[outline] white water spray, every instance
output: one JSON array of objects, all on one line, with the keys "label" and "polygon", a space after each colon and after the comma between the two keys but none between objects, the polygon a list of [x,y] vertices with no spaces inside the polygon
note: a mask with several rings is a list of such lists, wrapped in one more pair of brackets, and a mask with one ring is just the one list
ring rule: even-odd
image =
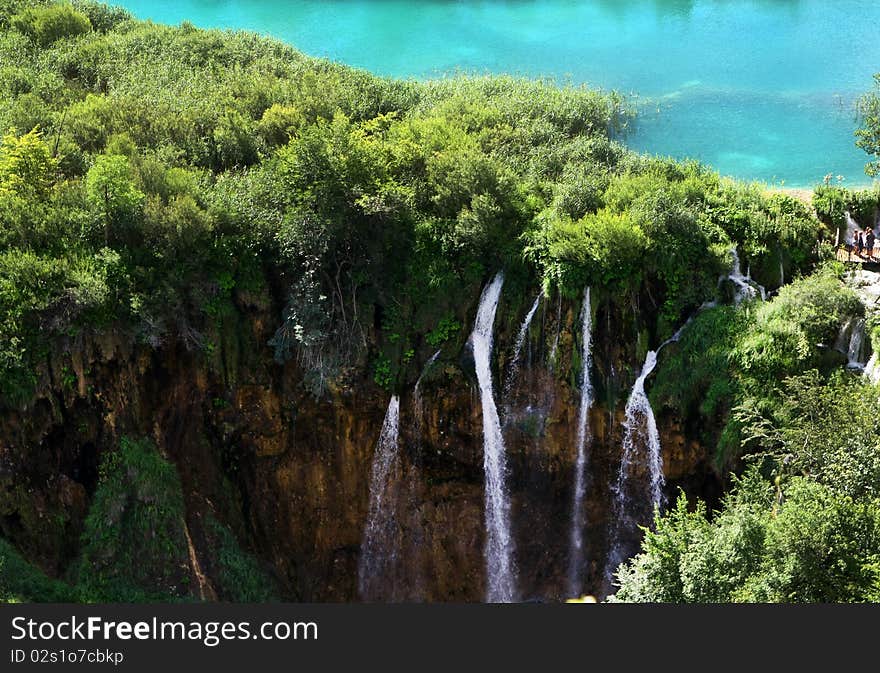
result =
[{"label": "white water spray", "polygon": [[399,413],[399,399],[395,394],[390,400],[373,457],[371,476],[369,509],[361,549],[358,572],[358,584],[361,598],[366,601],[375,601],[393,597],[382,596],[382,590],[388,583],[388,575],[394,571],[399,552],[400,543],[397,518],[396,487],[400,470],[400,459],[398,445]]},{"label": "white water spray", "polygon": [[880,363],[878,363],[878,353],[876,350],[872,355],[865,367],[864,374],[872,384],[876,384],[880,383]]},{"label": "white water spray", "polygon": [[582,307],[582,328],[580,389],[581,395],[578,418],[576,445],[577,454],[576,458],[574,492],[573,496],[568,577],[568,596],[579,596],[582,589],[581,573],[584,559],[583,540],[585,517],[583,505],[586,487],[586,444],[590,437],[589,412],[593,402],[593,391],[591,382],[592,356],[591,352],[592,338],[592,321],[590,288],[586,287]]},{"label": "white water spray", "polygon": [[524,343],[530,326],[539,306],[543,293],[539,292],[524,320],[521,326],[516,339],[513,354],[509,366],[503,389],[503,396],[506,400],[514,385],[519,368],[519,360]]},{"label": "white water spray", "polygon": [[853,325],[847,350],[848,367],[854,369],[861,369],[866,365],[866,361],[863,347],[865,342],[865,320],[860,318],[855,321]]},{"label": "white water spray", "polygon": [[765,288],[751,280],[750,275],[750,269],[745,276],[742,274],[739,256],[735,244],[730,249],[733,260],[732,269],[727,278],[733,282],[736,288],[734,299],[735,303],[739,304],[745,299],[754,299],[760,292],[761,299],[766,301],[766,293]]},{"label": "white water spray", "polygon": [[424,366],[420,375],[416,382],[413,392],[414,405],[416,414],[416,420],[420,429],[421,428],[423,408],[421,393],[421,384],[424,377],[441,354],[442,349],[436,351]]},{"label": "white water spray", "polygon": [[835,342],[834,349],[847,357],[847,369],[862,370],[868,365],[868,342],[865,319],[853,317],[847,320],[841,327]]},{"label": "white water spray", "polygon": [[635,464],[640,447],[644,446],[647,454],[644,461],[648,469],[648,493],[652,507],[662,507],[664,498],[662,490],[665,482],[662,470],[662,458],[659,434],[652,408],[645,392],[645,382],[656,366],[658,351],[649,351],[640,374],[634,385],[625,409],[623,452],[616,482],[612,488],[613,496],[612,521],[610,535],[611,544],[606,565],[606,580],[611,581],[613,574],[624,558],[625,551],[622,536],[624,527],[633,527],[630,514],[632,509],[628,496],[628,479]]},{"label": "white water spray", "polygon": [[494,319],[504,278],[500,271],[482,292],[471,340],[481,399],[484,441],[485,515],[486,528],[485,555],[487,574],[487,601],[494,603],[515,601],[515,572],[513,560],[513,543],[510,527],[510,508],[506,486],[506,456],[499,418],[493,395],[491,364]]},{"label": "white water spray", "polygon": [[[647,465],[649,469],[650,484],[649,491],[652,504],[660,507],[664,503],[662,490],[665,483],[662,468],[662,458],[659,434],[654,414],[645,390],[645,382],[656,366],[658,351],[648,351],[640,376],[636,381],[626,406],[624,426],[625,432],[623,458],[618,477],[618,485],[621,486],[629,471],[638,449],[638,440],[642,435],[647,452]],[[641,428],[639,417],[643,419],[645,429]]]},{"label": "white water spray", "polygon": [[855,234],[861,231],[861,228],[851,215],[849,211],[845,211],[844,216],[847,229],[845,243],[852,244],[854,240]]}]

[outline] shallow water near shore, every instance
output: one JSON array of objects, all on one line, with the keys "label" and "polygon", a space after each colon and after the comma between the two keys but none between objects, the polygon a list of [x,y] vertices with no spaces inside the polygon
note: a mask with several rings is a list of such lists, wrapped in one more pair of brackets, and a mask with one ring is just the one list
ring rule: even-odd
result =
[{"label": "shallow water near shore", "polygon": [[712,0],[605,0],[578,3],[571,0],[506,1],[396,0],[226,0],[123,0],[119,3],[140,17],[173,24],[187,19],[198,26],[255,30],[284,40],[310,55],[326,57],[382,75],[425,78],[457,71],[544,76],[616,90],[633,97],[640,115],[626,142],[635,149],[680,158],[693,157],[711,165],[723,174],[792,187],[807,187],[821,182],[825,174],[842,175],[849,186],[869,183],[862,170],[867,156],[854,145],[855,99],[872,85],[872,73],[880,71],[880,3],[862,0],[757,0],[729,3]]}]

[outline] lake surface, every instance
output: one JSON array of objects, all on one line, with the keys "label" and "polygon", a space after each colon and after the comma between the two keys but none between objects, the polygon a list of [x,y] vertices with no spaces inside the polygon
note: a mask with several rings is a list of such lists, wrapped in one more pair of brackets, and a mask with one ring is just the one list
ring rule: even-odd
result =
[{"label": "lake surface", "polygon": [[811,186],[830,173],[844,176],[846,185],[868,184],[862,168],[868,157],[854,145],[856,97],[872,87],[872,74],[880,71],[880,3],[876,0],[580,0],[424,0],[412,3],[399,0],[114,0],[140,17],[172,24],[188,20],[199,26],[256,30],[285,40],[307,54],[326,57],[384,75],[425,78],[459,70],[543,76],[622,91],[638,103],[639,119],[626,144],[646,152],[699,159],[727,175],[794,187]]}]

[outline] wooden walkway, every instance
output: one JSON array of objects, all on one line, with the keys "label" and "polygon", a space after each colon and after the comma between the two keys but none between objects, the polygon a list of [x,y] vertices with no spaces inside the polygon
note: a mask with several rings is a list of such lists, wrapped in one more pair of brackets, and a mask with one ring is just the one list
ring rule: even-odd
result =
[{"label": "wooden walkway", "polygon": [[864,250],[861,256],[854,251],[850,252],[846,247],[841,245],[837,250],[836,257],[837,261],[848,263],[861,264],[876,264],[880,263],[880,249],[877,247],[874,248],[872,257],[868,256]]}]

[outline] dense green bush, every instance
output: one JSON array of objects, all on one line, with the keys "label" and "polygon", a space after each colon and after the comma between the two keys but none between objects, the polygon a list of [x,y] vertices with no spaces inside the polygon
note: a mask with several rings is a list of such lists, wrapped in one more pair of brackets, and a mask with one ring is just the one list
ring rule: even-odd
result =
[{"label": "dense green bush", "polygon": [[105,456],[100,467],[100,480],[84,525],[81,552],[75,571],[76,584],[83,600],[91,602],[135,602],[181,598],[190,594],[194,587],[189,587],[189,561],[185,531],[183,496],[179,477],[173,465],[164,460],[150,441],[123,439],[118,450]]},{"label": "dense green bush", "polygon": [[[677,414],[709,445],[714,445],[719,466],[727,464],[746,450],[757,450],[759,442],[754,430],[743,435],[743,425],[767,422],[791,406],[792,393],[783,382],[788,378],[815,369],[815,390],[824,391],[825,379],[839,370],[845,358],[833,350],[841,329],[850,319],[864,314],[864,308],[855,293],[842,282],[838,265],[830,264],[819,268],[814,274],[797,279],[784,287],[768,302],[747,302],[739,307],[720,306],[699,313],[684,332],[679,342],[664,350],[650,396],[659,409],[668,409]],[[806,406],[805,402],[790,408],[792,417]]]},{"label": "dense green bush", "polygon": [[618,570],[619,589],[614,600],[678,602],[846,602],[877,601],[880,594],[880,424],[874,409],[878,389],[861,377],[839,369],[827,380],[815,370],[785,380],[781,395],[756,413],[754,405],[742,405],[737,409],[742,436],[751,450],[749,460],[757,464],[739,481],[711,520],[701,502],[692,510],[682,495],[673,509],[656,519],[655,530],[646,532],[641,553]]},{"label": "dense green bush", "polygon": [[618,575],[619,588],[612,600],[627,602],[676,602],[701,603],[752,602],[802,602],[817,603],[877,601],[880,596],[880,501],[858,501],[803,477],[794,478],[780,487],[774,487],[754,471],[739,482],[712,523],[707,518],[703,505],[689,511],[683,495],[669,513],[657,519],[656,530],[646,532],[642,552],[620,568]]},{"label": "dense green bush", "polygon": [[864,309],[855,293],[840,281],[837,267],[825,267],[819,272],[784,287],[773,301],[756,307],[754,321],[731,353],[750,387],[758,387],[809,368],[821,366],[824,354],[834,343],[842,324],[849,318],[863,314]]},{"label": "dense green bush", "polygon": [[208,532],[216,541],[212,556],[216,567],[216,589],[219,593],[219,597],[228,601],[245,603],[252,602],[266,602],[276,598],[276,590],[271,579],[255,558],[241,549],[235,537],[229,529],[212,518],[208,524]]},{"label": "dense green bush", "polygon": [[0,539],[0,603],[27,602],[73,602],[76,597],[74,590],[62,582],[49,578],[40,570],[24,559],[12,545],[5,540]]},{"label": "dense green bush", "polygon": [[12,26],[30,37],[40,46],[45,47],[62,38],[81,35],[91,30],[91,23],[88,16],[78,11],[68,4],[59,3],[41,7],[29,7],[19,14],[12,17],[11,22]]}]

